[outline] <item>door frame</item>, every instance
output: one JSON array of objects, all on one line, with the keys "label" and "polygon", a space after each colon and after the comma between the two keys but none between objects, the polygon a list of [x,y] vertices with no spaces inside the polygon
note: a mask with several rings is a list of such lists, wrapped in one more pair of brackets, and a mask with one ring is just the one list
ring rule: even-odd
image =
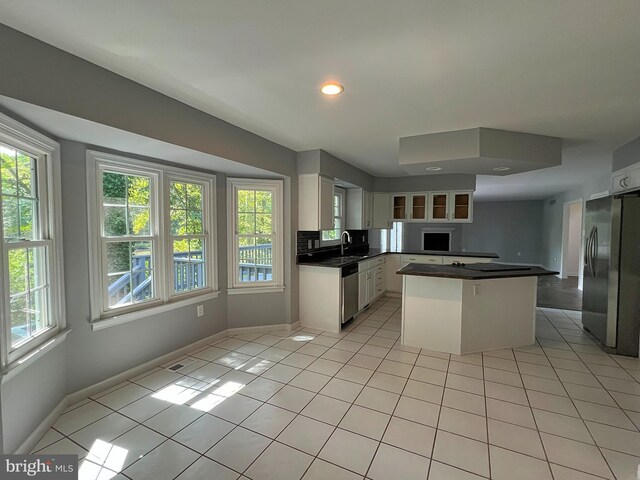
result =
[{"label": "door frame", "polygon": [[582,260],[584,253],[584,238],[585,234],[584,229],[584,224],[585,202],[583,198],[579,198],[564,203],[563,208],[562,241],[560,268],[560,272],[559,277],[563,279],[567,278],[568,268],[566,264],[568,257],[567,252],[569,244],[570,207],[575,204],[579,204],[581,208],[580,217],[580,245],[579,256],[578,279],[578,289],[582,291],[583,285],[583,277]]}]

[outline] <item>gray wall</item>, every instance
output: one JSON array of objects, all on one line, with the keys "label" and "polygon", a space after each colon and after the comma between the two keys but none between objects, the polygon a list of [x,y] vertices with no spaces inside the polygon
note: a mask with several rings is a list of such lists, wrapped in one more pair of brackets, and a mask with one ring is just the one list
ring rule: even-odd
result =
[{"label": "gray wall", "polygon": [[624,145],[615,151],[613,153],[612,171],[614,172],[640,162],[640,136]]},{"label": "gray wall", "polygon": [[[74,116],[127,131],[285,175],[293,175],[296,171],[296,152],[187,105],[160,93],[8,27],[0,23],[0,56],[3,60],[3,67],[0,71],[0,94]],[[35,64],[45,75],[22,75],[15,72],[31,72]]]},{"label": "gray wall", "polygon": [[476,176],[463,174],[445,174],[441,175],[432,175],[397,177],[375,177],[374,182],[374,192],[405,192],[428,191],[459,190],[475,190],[476,186]]},{"label": "gray wall", "polygon": [[[296,152],[260,137],[3,25],[0,25],[0,57],[4,62],[0,74],[0,94],[77,117],[273,172],[291,178],[285,181],[285,292],[266,298],[242,295],[228,302],[233,316],[231,325],[245,325],[245,318],[255,318],[257,304],[268,301],[267,308],[260,309],[260,316],[270,323],[287,323],[297,320],[297,272],[294,249],[297,224],[297,185]],[[73,329],[65,343],[30,366],[9,382],[1,386],[2,432],[4,451],[12,451],[57,404],[63,394],[75,391],[223,329],[227,326],[227,294],[205,303],[205,318],[196,319],[195,306],[95,332],[89,327],[88,263],[84,145],[74,142],[62,142],[63,214],[66,289],[68,325]],[[218,176],[219,280],[221,289],[226,288],[226,192],[223,175]],[[20,75],[15,72],[31,71],[36,64],[46,75]],[[22,405],[28,396],[31,410],[27,412]]]},{"label": "gray wall", "polygon": [[2,385],[1,389],[2,425],[2,452],[13,453],[24,441],[61,401],[67,393],[65,384],[66,372],[65,368],[67,343],[62,343],[31,364],[23,371]]},{"label": "gray wall", "polygon": [[441,229],[454,229],[451,233],[451,251],[460,251],[462,248],[462,224],[451,224],[415,223],[404,223],[403,240],[403,250],[409,252],[422,250],[422,229],[425,228],[436,230]]},{"label": "gray wall", "polygon": [[499,255],[499,262],[515,263],[542,264],[541,257],[543,201],[510,201],[506,202],[474,202],[474,223],[462,225],[462,248],[467,251],[488,252],[493,252]]},{"label": "gray wall", "polygon": [[611,179],[610,175],[603,175],[582,186],[582,187],[561,193],[543,202],[542,248],[541,262],[545,267],[559,271],[562,251],[562,237],[564,204],[570,202],[580,199],[584,202],[590,199],[591,195],[610,191]]},{"label": "gray wall", "polygon": [[[86,197],[86,146],[77,142],[61,141],[63,218],[67,323],[72,330],[67,339],[67,392],[73,392],[95,383],[188,344],[227,328],[226,298],[224,294],[216,299],[204,302],[205,317],[197,318],[195,305],[187,307],[98,331],[92,331],[90,327],[89,276],[88,235]],[[216,263],[226,271],[226,237],[221,237],[218,242],[220,249]],[[218,219],[226,219],[224,190],[217,189]],[[221,278],[223,289],[226,284],[226,278]],[[224,176],[218,182],[224,182]]]},{"label": "gray wall", "polygon": [[[542,219],[543,201],[509,201],[507,202],[474,202],[474,223],[444,224],[422,223],[405,223],[403,247],[405,251],[422,251],[422,228],[434,229],[452,228],[452,251],[484,252],[497,253],[501,262],[541,264]],[[517,252],[522,253],[518,257]]]}]

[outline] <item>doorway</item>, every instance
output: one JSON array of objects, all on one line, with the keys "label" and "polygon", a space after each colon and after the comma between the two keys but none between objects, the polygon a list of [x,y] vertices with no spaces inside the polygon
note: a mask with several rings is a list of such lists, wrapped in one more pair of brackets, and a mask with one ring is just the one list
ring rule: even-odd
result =
[{"label": "doorway", "polygon": [[564,208],[562,260],[560,275],[561,279],[566,279],[570,277],[577,277],[577,288],[582,291],[582,271],[583,225],[583,200],[579,199],[574,201],[565,203]]}]

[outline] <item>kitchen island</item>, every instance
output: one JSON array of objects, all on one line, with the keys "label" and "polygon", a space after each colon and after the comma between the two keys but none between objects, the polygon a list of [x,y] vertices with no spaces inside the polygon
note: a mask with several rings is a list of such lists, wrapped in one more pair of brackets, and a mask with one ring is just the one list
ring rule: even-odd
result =
[{"label": "kitchen island", "polygon": [[400,296],[402,289],[402,283],[395,272],[403,265],[410,263],[438,264],[490,262],[498,257],[495,253],[483,252],[441,252],[431,251],[409,252],[396,252],[371,248],[367,246],[350,249],[341,257],[339,247],[327,250],[297,254],[297,261],[299,272],[299,318],[302,326],[324,330],[336,333],[340,332],[343,322],[347,321],[386,292],[392,295]]},{"label": "kitchen island", "polygon": [[430,265],[410,263],[396,272],[403,277],[402,312],[402,334],[401,341],[404,345],[455,354],[464,354],[533,344],[535,340],[535,314],[538,276],[558,274],[537,266],[490,264]]}]

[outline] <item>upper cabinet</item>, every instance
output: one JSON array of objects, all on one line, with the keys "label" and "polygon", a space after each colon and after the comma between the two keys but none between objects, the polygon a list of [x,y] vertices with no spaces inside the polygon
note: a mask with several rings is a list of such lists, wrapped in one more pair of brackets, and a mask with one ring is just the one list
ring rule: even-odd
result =
[{"label": "upper cabinet", "polygon": [[408,218],[407,195],[392,195],[392,220],[404,220]]},{"label": "upper cabinet", "polygon": [[346,228],[351,229],[362,230],[372,228],[373,202],[371,193],[359,188],[350,188],[346,190]]},{"label": "upper cabinet", "polygon": [[617,193],[639,189],[640,187],[640,163],[638,163],[613,173],[612,180],[612,189],[613,193]]},{"label": "upper cabinet", "polygon": [[298,177],[299,204],[298,207],[298,230],[311,231],[329,230],[334,228],[333,206],[334,188],[334,181],[330,178],[315,174],[305,174]]},{"label": "upper cabinet", "polygon": [[410,197],[410,206],[409,219],[416,222],[420,221],[424,222],[427,218],[427,203],[428,195],[425,193],[421,193],[417,194],[412,194]]},{"label": "upper cabinet", "polygon": [[469,191],[461,191],[457,192],[433,192],[429,193],[429,208],[428,221],[436,223],[439,222],[443,223],[452,222],[459,223],[472,222],[473,199],[473,192]]},{"label": "upper cabinet", "polygon": [[381,228],[386,229],[391,227],[391,205],[392,207],[391,199],[391,195],[384,193],[373,193],[373,197],[372,222],[373,228]]}]

